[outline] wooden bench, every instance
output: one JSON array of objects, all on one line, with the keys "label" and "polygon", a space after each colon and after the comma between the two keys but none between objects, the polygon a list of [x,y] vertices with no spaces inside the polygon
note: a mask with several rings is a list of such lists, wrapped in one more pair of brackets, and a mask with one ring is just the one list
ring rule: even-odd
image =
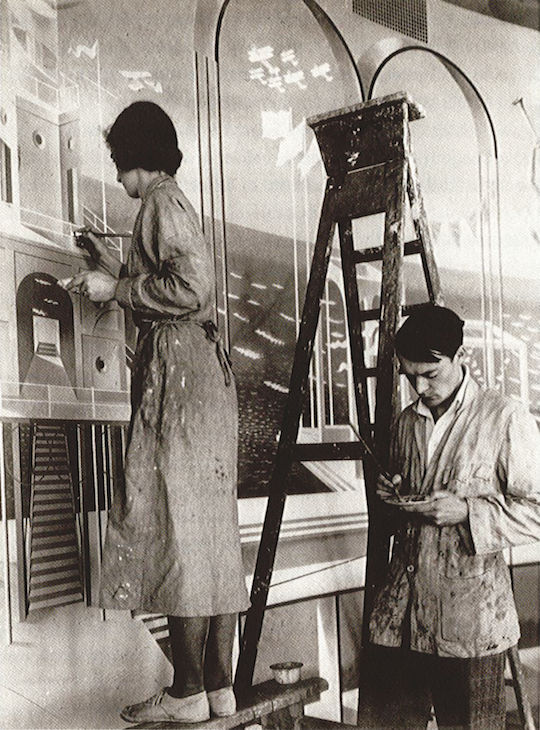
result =
[{"label": "wooden bench", "polygon": [[247,691],[244,697],[238,698],[238,708],[236,714],[226,717],[212,718],[204,722],[190,724],[169,722],[165,723],[143,723],[130,727],[134,728],[155,729],[161,728],[170,730],[176,728],[183,730],[227,730],[241,728],[258,723],[268,730],[301,730],[305,704],[318,700],[322,692],[329,688],[327,681],[318,677],[301,680],[293,684],[283,685],[271,680],[254,686]]}]

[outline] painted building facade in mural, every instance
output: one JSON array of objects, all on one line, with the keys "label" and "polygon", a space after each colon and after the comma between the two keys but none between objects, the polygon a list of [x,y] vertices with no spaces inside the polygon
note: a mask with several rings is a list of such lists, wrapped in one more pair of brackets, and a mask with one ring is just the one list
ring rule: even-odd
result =
[{"label": "painted building facade in mural", "polygon": [[[2,165],[1,244],[3,291],[0,321],[6,345],[2,353],[2,395],[4,416],[35,418],[46,417],[85,419],[95,417],[94,401],[102,404],[104,418],[111,400],[107,391],[123,392],[126,400],[126,372],[123,316],[118,308],[109,306],[106,311],[70,297],[57,285],[57,280],[77,272],[85,262],[74,244],[73,229],[89,223],[105,230],[102,216],[88,208],[81,198],[80,122],[81,100],[79,86],[62,72],[59,58],[57,11],[45,3],[3,3],[1,126]],[[117,407],[119,417],[125,418],[127,408]]]}]

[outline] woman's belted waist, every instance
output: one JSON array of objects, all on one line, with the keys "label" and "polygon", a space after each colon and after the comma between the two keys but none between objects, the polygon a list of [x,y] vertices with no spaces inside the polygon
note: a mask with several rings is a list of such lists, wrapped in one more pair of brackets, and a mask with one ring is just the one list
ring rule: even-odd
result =
[{"label": "woman's belted waist", "polygon": [[226,387],[230,386],[232,379],[232,365],[230,356],[223,343],[221,336],[217,327],[212,320],[207,320],[201,325],[205,331],[208,339],[216,344],[216,350],[217,356],[224,374],[225,382]]},{"label": "woman's belted waist", "polygon": [[230,386],[232,381],[232,365],[230,356],[225,347],[222,338],[216,325],[212,320],[199,321],[184,315],[175,315],[157,314],[154,316],[140,315],[134,318],[135,323],[142,333],[147,332],[154,326],[163,323],[174,322],[190,324],[194,324],[202,328],[205,332],[207,338],[216,345],[216,352],[221,368],[223,372],[226,386]]}]

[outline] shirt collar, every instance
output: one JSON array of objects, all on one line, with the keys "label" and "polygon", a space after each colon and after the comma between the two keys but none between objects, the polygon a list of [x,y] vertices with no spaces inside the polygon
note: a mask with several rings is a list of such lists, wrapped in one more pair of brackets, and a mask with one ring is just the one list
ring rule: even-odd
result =
[{"label": "shirt collar", "polygon": [[[474,395],[474,387],[473,389],[474,382],[471,378],[469,369],[467,365],[463,365],[464,376],[460,386],[447,412],[453,412],[457,413],[466,401],[467,403]],[[433,418],[432,414],[429,408],[418,398],[413,407],[418,414],[429,418]]]},{"label": "shirt collar", "polygon": [[144,193],[143,197],[143,201],[147,199],[149,195],[153,192],[153,190],[166,180],[171,179],[169,175],[165,173],[153,179],[147,187]]}]

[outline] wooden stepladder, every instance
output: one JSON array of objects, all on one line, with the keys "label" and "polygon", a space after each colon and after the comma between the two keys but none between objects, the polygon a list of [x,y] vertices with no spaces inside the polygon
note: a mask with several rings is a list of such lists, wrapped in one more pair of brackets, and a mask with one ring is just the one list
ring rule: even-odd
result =
[{"label": "wooden stepladder", "polygon": [[[406,94],[396,94],[309,119],[308,123],[314,130],[328,176],[311,266],[275,463],[269,486],[269,496],[251,593],[251,607],[247,614],[236,678],[237,689],[249,686],[252,680],[285,503],[287,477],[293,461],[363,460],[369,518],[365,605],[369,611],[377,578],[388,562],[389,537],[384,529],[380,507],[375,497],[376,478],[388,455],[391,429],[397,413],[398,370],[393,356],[392,339],[402,314],[402,264],[404,255],[417,254],[421,256],[430,301],[440,303],[440,288],[415,168],[410,152],[409,121],[421,118],[422,112]],[[326,443],[296,443],[306,394],[310,365],[336,225],[339,233],[355,399],[358,420],[357,441]],[[356,265],[377,260],[382,260],[381,307],[375,310],[361,310],[357,284]],[[382,246],[354,249],[352,220],[385,212],[384,240]],[[380,322],[377,367],[367,369],[365,363],[362,323],[372,320]],[[404,242],[405,208],[408,198],[417,239]],[[371,424],[367,380],[376,376],[375,423]]]},{"label": "wooden stepladder", "polygon": [[[393,427],[400,410],[398,400],[399,371],[393,352],[393,339],[401,317],[427,302],[405,305],[403,293],[403,256],[420,255],[425,280],[427,301],[442,305],[438,272],[435,264],[428,225],[410,144],[409,123],[424,116],[422,110],[404,93],[398,93],[308,119],[308,123],[314,130],[328,177],[320,217],[281,429],[251,593],[251,607],[247,613],[235,683],[240,693],[251,686],[286,498],[287,477],[293,462],[362,459],[369,517],[362,645],[367,645],[367,627],[376,585],[385,571],[389,557],[390,536],[385,525],[382,506],[375,494],[377,475],[387,464]],[[296,443],[307,391],[310,365],[336,225],[339,235],[353,381],[358,424],[356,441],[315,443]],[[360,264],[381,260],[380,309],[361,310],[356,267]],[[358,248],[354,247],[352,222],[358,218],[385,213],[383,244],[379,246]],[[366,368],[363,323],[376,320],[379,325],[377,367]],[[416,238],[404,241],[407,203]],[[375,377],[375,404],[368,402],[368,381]]]}]

